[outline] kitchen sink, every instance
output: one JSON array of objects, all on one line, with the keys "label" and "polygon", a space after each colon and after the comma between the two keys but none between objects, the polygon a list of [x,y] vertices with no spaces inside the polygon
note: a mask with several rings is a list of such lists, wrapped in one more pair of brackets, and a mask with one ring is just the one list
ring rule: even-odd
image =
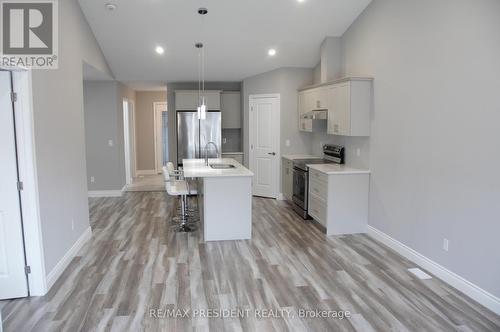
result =
[{"label": "kitchen sink", "polygon": [[235,168],[237,167],[231,164],[210,164],[210,167],[214,169],[230,169]]}]

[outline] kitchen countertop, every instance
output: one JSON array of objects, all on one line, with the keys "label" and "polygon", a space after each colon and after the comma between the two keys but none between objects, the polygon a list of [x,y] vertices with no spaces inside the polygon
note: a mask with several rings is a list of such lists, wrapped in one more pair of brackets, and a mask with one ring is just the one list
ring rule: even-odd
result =
[{"label": "kitchen countertop", "polygon": [[360,169],[349,167],[345,165],[333,164],[311,164],[307,165],[309,169],[313,169],[322,173],[330,175],[331,174],[369,174],[372,172],[368,169]]},{"label": "kitchen countertop", "polygon": [[235,160],[230,158],[218,158],[216,159],[209,159],[209,164],[231,164],[237,167],[236,168],[226,169],[214,169],[209,166],[205,166],[205,159],[183,159],[183,166],[184,176],[188,178],[196,178],[219,177],[252,177],[254,174],[249,170]]},{"label": "kitchen countertop", "polygon": [[222,155],[229,154],[238,155],[242,155],[245,153],[241,152],[222,152]]},{"label": "kitchen countertop", "polygon": [[314,156],[315,155],[301,154],[292,154],[288,155],[282,155],[282,159],[283,158],[293,161],[293,160],[302,159],[322,159],[322,157]]}]

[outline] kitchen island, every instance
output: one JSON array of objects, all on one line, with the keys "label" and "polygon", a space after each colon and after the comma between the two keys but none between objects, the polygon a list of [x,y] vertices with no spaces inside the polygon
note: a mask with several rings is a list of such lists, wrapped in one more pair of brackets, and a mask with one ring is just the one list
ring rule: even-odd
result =
[{"label": "kitchen island", "polygon": [[198,206],[204,241],[217,241],[251,239],[252,225],[252,183],[253,173],[235,160],[227,158],[209,159],[207,167],[204,159],[183,159],[183,168],[185,179],[196,179],[198,187]]}]

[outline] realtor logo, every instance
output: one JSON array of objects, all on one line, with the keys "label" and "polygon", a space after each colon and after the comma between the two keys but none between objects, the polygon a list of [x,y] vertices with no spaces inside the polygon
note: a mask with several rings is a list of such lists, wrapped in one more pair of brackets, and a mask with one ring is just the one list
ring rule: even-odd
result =
[{"label": "realtor logo", "polygon": [[7,67],[27,67],[35,69],[57,69],[57,48],[58,44],[57,25],[57,0],[33,0],[29,1],[17,0],[0,0],[1,16],[1,57],[0,65]]}]

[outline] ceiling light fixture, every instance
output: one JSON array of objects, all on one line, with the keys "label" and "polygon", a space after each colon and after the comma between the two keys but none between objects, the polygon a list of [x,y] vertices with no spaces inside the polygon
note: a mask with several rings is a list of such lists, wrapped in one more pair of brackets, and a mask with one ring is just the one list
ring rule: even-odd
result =
[{"label": "ceiling light fixture", "polygon": [[297,2],[301,3],[305,2],[305,0],[297,0]]},{"label": "ceiling light fixture", "polygon": [[115,4],[111,3],[106,3],[105,6],[106,9],[110,11],[113,11],[118,8],[117,7]]},{"label": "ceiling light fixture", "polygon": [[275,56],[277,52],[276,51],[275,49],[269,49],[268,54],[270,56]]},{"label": "ceiling light fixture", "polygon": [[162,55],[164,54],[164,48],[160,46],[157,46],[155,50],[157,54]]}]

